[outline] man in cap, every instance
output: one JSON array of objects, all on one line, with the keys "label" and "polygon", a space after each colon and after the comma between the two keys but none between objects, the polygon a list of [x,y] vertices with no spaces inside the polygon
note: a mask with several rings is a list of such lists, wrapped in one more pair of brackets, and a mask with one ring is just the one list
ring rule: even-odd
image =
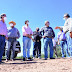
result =
[{"label": "man in cap", "polygon": [[56,59],[54,58],[53,57],[53,45],[52,38],[56,37],[55,36],[53,29],[50,27],[49,28],[50,22],[49,21],[45,21],[45,26],[42,28],[41,28],[40,32],[44,33],[43,34],[43,36],[42,36],[44,39],[44,48],[45,60],[47,60],[48,56],[48,46],[49,44],[50,52],[50,59]]},{"label": "man in cap", "polygon": [[[67,35],[67,40],[68,38],[67,42],[68,44],[68,41],[71,36],[70,37],[71,33],[72,32],[69,32],[71,28],[72,30],[72,18],[69,17],[71,16],[67,13],[65,13],[63,17],[65,21],[65,22],[64,26],[59,26],[61,27],[56,26],[55,29],[59,29],[63,28],[63,32]],[[68,35],[68,33],[69,33],[69,34]]]},{"label": "man in cap", "polygon": [[16,42],[16,38],[17,40],[20,36],[20,34],[17,28],[13,27],[17,24],[13,21],[11,21],[9,22],[10,26],[8,29],[8,40],[6,42],[6,49],[7,47],[6,56],[6,61],[8,61],[10,52],[11,49],[10,48],[12,44],[12,54],[11,58],[13,62],[15,53]]},{"label": "man in cap", "polygon": [[33,60],[35,57],[37,51],[37,56],[40,60],[41,56],[41,38],[42,36],[40,32],[39,33],[39,28],[37,26],[36,31],[33,32],[33,38],[34,36],[33,41],[33,46],[34,44],[33,49]]},{"label": "man in cap", "polygon": [[72,18],[69,17],[71,16],[67,13],[65,13],[63,17],[65,21],[65,22],[64,26],[59,26],[61,27],[57,26],[54,28],[57,29],[63,28],[63,32],[66,33],[67,33],[72,26]]},{"label": "man in cap", "polygon": [[27,59],[30,60],[31,60],[30,54],[31,42],[32,37],[30,37],[34,34],[33,33],[30,27],[29,26],[29,21],[27,20],[26,19],[25,24],[22,28],[23,36],[23,61],[26,61],[26,50],[27,52]]},{"label": "man in cap", "polygon": [[5,21],[7,18],[6,19],[6,14],[1,14],[0,19],[1,17],[0,24],[0,63],[2,63],[2,56],[4,52],[5,41],[5,37],[7,40],[7,27]]}]

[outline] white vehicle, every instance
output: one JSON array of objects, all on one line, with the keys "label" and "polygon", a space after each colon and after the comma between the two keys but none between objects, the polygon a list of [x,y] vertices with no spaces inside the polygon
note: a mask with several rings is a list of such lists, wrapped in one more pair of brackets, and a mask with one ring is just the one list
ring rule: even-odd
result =
[{"label": "white vehicle", "polygon": [[[14,59],[17,55],[17,54],[21,52],[21,47],[19,41],[17,41],[15,49],[15,54]],[[5,51],[7,50],[6,47],[6,41],[5,44],[4,52],[3,56],[5,56]],[[11,56],[11,50],[10,52],[10,56]],[[12,44],[11,47],[10,49],[12,49]],[[9,57],[9,58],[10,58],[11,57]]]}]

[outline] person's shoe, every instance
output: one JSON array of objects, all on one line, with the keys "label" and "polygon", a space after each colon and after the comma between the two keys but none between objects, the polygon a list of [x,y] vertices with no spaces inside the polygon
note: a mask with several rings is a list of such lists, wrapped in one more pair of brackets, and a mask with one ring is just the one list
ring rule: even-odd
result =
[{"label": "person's shoe", "polygon": [[62,58],[65,58],[63,55]]},{"label": "person's shoe", "polygon": [[0,62],[0,64],[6,63],[4,62]]},{"label": "person's shoe", "polygon": [[54,58],[49,58],[52,59],[56,59]]},{"label": "person's shoe", "polygon": [[41,59],[41,57],[38,57],[38,59]]},{"label": "person's shoe", "polygon": [[62,59],[63,58],[66,56],[62,55]]},{"label": "person's shoe", "polygon": [[47,58],[43,59],[46,60],[47,60]]},{"label": "person's shoe", "polygon": [[8,59],[6,59],[6,62],[8,62]]},{"label": "person's shoe", "polygon": [[14,61],[14,59],[11,59],[11,61]]},{"label": "person's shoe", "polygon": [[32,58],[35,59],[35,57]]},{"label": "person's shoe", "polygon": [[25,57],[24,59],[23,57],[23,61],[26,61]]},{"label": "person's shoe", "polygon": [[30,58],[29,56],[28,60],[32,60],[31,56]]}]

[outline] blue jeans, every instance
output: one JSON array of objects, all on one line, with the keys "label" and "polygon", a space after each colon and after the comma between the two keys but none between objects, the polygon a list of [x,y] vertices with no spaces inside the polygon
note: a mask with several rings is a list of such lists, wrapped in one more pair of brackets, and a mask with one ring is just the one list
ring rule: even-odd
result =
[{"label": "blue jeans", "polygon": [[27,37],[23,37],[23,57],[26,58],[26,50],[27,52],[27,58],[31,57],[30,56],[30,52],[31,44],[31,39]]},{"label": "blue jeans", "polygon": [[45,38],[44,41],[44,51],[45,59],[49,58],[48,57],[48,46],[49,44],[50,52],[50,58],[53,58],[53,45],[52,38]]},{"label": "blue jeans", "polygon": [[65,41],[60,41],[61,49],[62,56],[63,58],[65,54],[64,53],[64,46],[66,46],[65,50],[67,58],[68,56],[69,58],[68,46],[66,39]]},{"label": "blue jeans", "polygon": [[2,57],[4,52],[5,41],[5,37],[4,37],[0,35],[0,63],[2,61]]},{"label": "blue jeans", "polygon": [[[6,42],[6,59],[9,59],[9,57],[11,49],[12,49],[11,60],[12,59],[14,59],[15,53],[16,43],[16,39],[14,38],[15,39],[9,38]],[[12,44],[12,48],[11,47]]]},{"label": "blue jeans", "polygon": [[68,40],[68,45],[70,56],[71,58],[72,56],[72,38],[69,37]]},{"label": "blue jeans", "polygon": [[37,57],[40,57],[41,55],[41,41],[37,42],[33,42],[33,57],[35,57],[37,51]]}]

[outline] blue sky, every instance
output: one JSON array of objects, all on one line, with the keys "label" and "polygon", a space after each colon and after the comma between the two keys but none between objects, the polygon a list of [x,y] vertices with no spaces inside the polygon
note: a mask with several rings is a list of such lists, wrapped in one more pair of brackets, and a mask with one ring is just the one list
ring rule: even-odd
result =
[{"label": "blue sky", "polygon": [[51,21],[50,22],[50,26],[53,28],[56,35],[57,37],[57,34],[58,30],[55,30],[54,27],[57,26],[63,26],[64,24],[64,22],[63,17],[64,13],[69,13],[71,17],[72,15],[72,0],[0,0],[0,14],[2,13],[6,13],[7,17],[7,22],[6,20],[7,27],[9,27],[9,23],[8,25],[9,21],[10,21],[12,20],[16,22],[16,26],[14,27],[18,28],[18,29],[20,32],[21,36],[19,40],[21,44],[22,47],[22,26],[25,25],[24,22],[25,20],[29,20],[30,22],[30,27],[32,28],[33,32],[37,26],[38,27],[40,28],[44,26],[44,22],[47,20]]}]

